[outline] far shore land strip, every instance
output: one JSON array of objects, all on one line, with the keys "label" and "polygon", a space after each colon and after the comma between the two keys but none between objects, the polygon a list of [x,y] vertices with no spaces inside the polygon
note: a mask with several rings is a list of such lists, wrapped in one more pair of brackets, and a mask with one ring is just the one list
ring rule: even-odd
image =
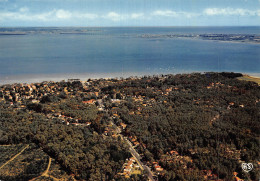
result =
[{"label": "far shore land strip", "polygon": [[260,42],[260,35],[244,34],[225,34],[219,33],[221,34],[213,33],[211,34],[144,34],[139,37],[146,38],[182,38],[191,39],[208,40],[226,42],[245,43],[250,43],[259,44]]},{"label": "far shore land strip", "polygon": [[[244,43],[247,43],[260,44],[260,35],[258,34],[232,34],[216,33],[196,34],[179,34],[173,33],[171,34],[145,34],[137,35],[137,37],[144,38],[185,38],[190,39],[209,40],[225,42]],[[43,30],[31,31],[0,31],[0,36],[9,35],[7,36],[16,35],[20,35],[39,34],[84,34],[95,35],[95,33],[101,31],[99,30],[93,30],[95,29],[87,30],[72,30],[68,29],[68,30],[53,29],[53,30],[47,32]]]}]

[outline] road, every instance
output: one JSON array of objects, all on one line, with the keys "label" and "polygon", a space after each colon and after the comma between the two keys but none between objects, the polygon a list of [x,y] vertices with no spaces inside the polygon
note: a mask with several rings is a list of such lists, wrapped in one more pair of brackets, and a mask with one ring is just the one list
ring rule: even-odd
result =
[{"label": "road", "polygon": [[150,168],[142,163],[141,158],[141,157],[136,151],[131,142],[125,137],[121,134],[121,131],[113,122],[112,120],[111,123],[112,125],[117,127],[116,132],[117,130],[117,134],[121,137],[121,139],[125,140],[125,141],[129,146],[129,150],[132,155],[136,160],[141,169],[146,171],[148,175],[148,179],[151,181],[155,181],[153,177],[153,174]]},{"label": "road", "polygon": [[133,146],[130,141],[126,138],[124,136],[124,140],[128,143],[130,152],[135,158],[138,164],[141,168],[141,169],[146,171],[148,174],[148,178],[150,181],[154,181],[153,176],[153,175],[150,168],[142,163],[141,158],[141,157],[136,151],[133,147]]},{"label": "road", "polygon": [[[148,175],[148,179],[151,181],[155,181],[153,177],[153,174],[150,168],[142,163],[141,161],[141,157],[136,151],[131,142],[121,134],[121,130],[115,125],[113,121],[111,121],[111,124],[116,127],[116,131],[117,133],[121,138],[121,139],[126,141],[129,146],[130,153],[132,154],[132,155],[136,160],[141,169],[146,171]],[[104,106],[102,101],[101,103],[100,101],[100,106]],[[105,111],[108,112],[108,110]]]},{"label": "road", "polygon": [[[155,181],[153,177],[153,174],[150,168],[142,163],[141,161],[141,157],[136,151],[131,142],[121,134],[121,130],[115,125],[113,121],[111,121],[111,124],[114,126],[116,126],[116,130],[117,134],[121,137],[121,139],[126,141],[128,143],[130,152],[132,155],[136,160],[141,169],[146,171],[147,172],[149,181]],[[102,106],[104,106],[102,101],[100,104]],[[108,112],[107,110],[106,112]]]}]

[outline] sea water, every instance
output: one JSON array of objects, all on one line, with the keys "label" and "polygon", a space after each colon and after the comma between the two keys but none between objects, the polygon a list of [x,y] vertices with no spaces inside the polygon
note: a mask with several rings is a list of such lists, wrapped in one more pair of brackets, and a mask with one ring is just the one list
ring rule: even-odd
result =
[{"label": "sea water", "polygon": [[155,34],[159,35],[168,34],[208,34],[212,33],[235,34],[260,34],[260,27],[123,27],[101,28],[97,27],[89,28],[0,28],[0,32],[22,32],[26,35],[0,35],[0,84],[18,81],[30,82],[44,79],[52,80],[69,78],[84,77],[88,78],[95,77],[124,77],[133,75],[170,74],[192,72],[219,71],[229,71],[255,74],[260,72],[260,44],[226,42],[206,40],[182,38],[144,38],[140,35],[149,34]]}]

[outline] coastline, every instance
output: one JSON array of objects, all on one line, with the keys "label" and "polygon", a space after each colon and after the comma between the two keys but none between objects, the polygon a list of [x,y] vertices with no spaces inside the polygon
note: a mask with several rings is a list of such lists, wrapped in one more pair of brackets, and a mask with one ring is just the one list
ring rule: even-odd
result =
[{"label": "coastline", "polygon": [[[199,73],[212,72],[210,71],[192,71],[187,70],[187,71],[164,72],[125,72],[103,73],[80,73],[58,74],[32,74],[18,75],[6,76],[0,77],[0,86],[8,84],[25,83],[38,83],[46,81],[51,81],[58,82],[63,80],[67,81],[69,79],[79,79],[82,81],[86,81],[89,79],[99,79],[120,78],[136,77],[147,76],[159,75],[176,74],[182,74],[195,73]],[[260,86],[260,73],[254,73],[242,72],[243,76],[238,78],[239,80],[254,81],[258,83]]]},{"label": "coastline", "polygon": [[80,79],[81,81],[85,81],[89,79],[99,79],[104,78],[102,79],[111,78],[125,78],[138,76],[137,77],[148,75],[155,75],[155,74],[147,72],[123,72],[125,73],[120,72],[116,72],[114,73],[71,73],[65,74],[67,73],[61,74],[32,74],[18,75],[6,76],[0,77],[0,85],[20,83],[37,83],[45,81],[51,81],[58,82],[63,80],[74,79]]},{"label": "coastline", "polygon": [[247,74],[243,74],[243,76],[241,77],[236,78],[239,80],[251,81],[256,82],[259,86],[260,84],[260,76],[258,75],[257,77],[254,73],[254,75],[250,74],[252,75]]}]

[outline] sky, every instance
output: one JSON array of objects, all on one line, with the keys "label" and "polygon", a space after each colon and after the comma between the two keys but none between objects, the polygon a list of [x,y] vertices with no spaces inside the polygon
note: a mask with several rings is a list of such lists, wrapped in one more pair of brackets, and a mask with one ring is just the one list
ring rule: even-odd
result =
[{"label": "sky", "polygon": [[42,27],[47,26],[260,26],[260,0],[0,0],[0,27],[31,26],[38,26]]}]

